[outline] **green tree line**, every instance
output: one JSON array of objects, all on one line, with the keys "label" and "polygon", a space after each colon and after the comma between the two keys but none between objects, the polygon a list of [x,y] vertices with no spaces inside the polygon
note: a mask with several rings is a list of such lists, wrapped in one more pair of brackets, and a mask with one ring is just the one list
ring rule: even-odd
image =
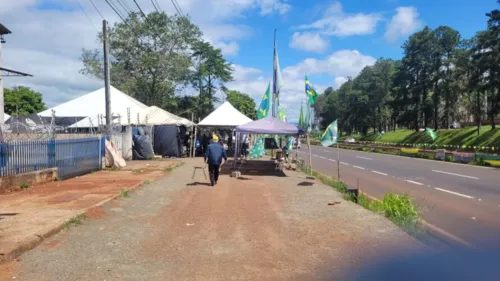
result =
[{"label": "green tree line", "polygon": [[[233,69],[230,63],[224,58],[220,49],[213,47],[210,43],[203,40],[199,27],[192,23],[189,18],[176,15],[170,16],[163,12],[152,12],[146,15],[139,13],[130,13],[124,21],[115,23],[109,30],[110,70],[111,84],[124,92],[149,106],[156,105],[171,112],[190,119],[193,112],[196,120],[204,117],[214,110],[214,103],[219,102],[216,95],[218,91],[224,92],[234,102],[245,102],[249,99],[242,98],[226,88],[225,84],[233,79],[232,75]],[[83,49],[81,59],[84,66],[80,73],[99,79],[103,79],[103,57],[101,49]],[[183,96],[178,94],[187,88],[194,91]],[[248,115],[255,115],[255,102],[252,111],[244,112]],[[97,36],[98,41],[102,44],[102,34],[100,31]],[[232,104],[238,108],[247,108],[248,105]],[[237,93],[247,97],[245,93]]]},{"label": "green tree line", "polygon": [[320,117],[322,126],[326,126],[335,119],[339,119],[339,129],[348,134],[355,133],[368,134],[372,129],[374,133],[403,127],[418,130],[426,127],[437,128],[450,128],[455,121],[466,123],[473,121],[480,128],[482,120],[487,120],[495,130],[495,121],[500,112],[500,11],[496,9],[486,14],[487,20],[487,29],[478,32],[473,38],[463,38],[459,32],[448,26],[440,26],[434,29],[426,27],[410,36],[402,46],[404,57],[400,60],[381,58],[373,65],[365,67],[358,76],[349,79],[338,89],[327,88],[318,98],[315,108]]}]

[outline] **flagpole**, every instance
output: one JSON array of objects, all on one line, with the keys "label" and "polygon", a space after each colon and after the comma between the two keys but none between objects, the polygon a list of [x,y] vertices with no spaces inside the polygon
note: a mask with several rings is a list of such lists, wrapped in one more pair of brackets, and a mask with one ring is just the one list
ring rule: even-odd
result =
[{"label": "flagpole", "polygon": [[274,29],[274,36],[273,55],[273,85],[272,102],[273,100],[272,107],[272,115],[275,119],[276,117],[277,106],[276,108],[277,103],[276,101],[277,97],[275,92],[276,90],[276,81],[277,79],[276,74],[277,76],[275,63],[276,57],[276,33],[277,29]]},{"label": "flagpole", "polygon": [[[339,141],[340,135],[341,134],[337,133],[337,171],[338,175],[337,178],[339,182],[340,180],[340,158]],[[337,119],[337,132],[339,131],[338,128],[338,120],[340,119]]]}]

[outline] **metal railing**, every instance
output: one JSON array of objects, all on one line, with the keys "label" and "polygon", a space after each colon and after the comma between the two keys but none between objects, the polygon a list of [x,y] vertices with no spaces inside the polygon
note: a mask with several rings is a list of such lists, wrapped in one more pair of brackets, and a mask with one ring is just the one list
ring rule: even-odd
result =
[{"label": "metal railing", "polygon": [[80,175],[101,169],[102,153],[101,138],[93,138],[65,139],[22,140],[7,141],[0,144],[0,176],[9,176],[51,168],[58,168],[58,176],[63,179]]}]

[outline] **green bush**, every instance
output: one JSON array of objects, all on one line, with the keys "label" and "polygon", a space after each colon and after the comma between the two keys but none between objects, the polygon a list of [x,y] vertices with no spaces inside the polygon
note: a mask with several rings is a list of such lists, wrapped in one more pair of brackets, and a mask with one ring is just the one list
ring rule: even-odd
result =
[{"label": "green bush", "polygon": [[417,225],[419,221],[420,216],[415,206],[408,195],[403,195],[391,193],[387,193],[384,198],[382,202],[384,213],[384,215],[396,224],[406,229],[414,229]]}]

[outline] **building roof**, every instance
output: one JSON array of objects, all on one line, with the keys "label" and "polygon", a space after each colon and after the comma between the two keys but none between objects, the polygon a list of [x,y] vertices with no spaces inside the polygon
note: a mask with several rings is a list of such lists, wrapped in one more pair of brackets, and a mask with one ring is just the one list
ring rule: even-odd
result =
[{"label": "building roof", "polygon": [[197,124],[200,126],[225,127],[234,127],[242,125],[253,121],[251,119],[233,107],[230,103],[226,101],[200,122]]},{"label": "building roof", "polygon": [[[93,125],[97,126],[98,115],[105,115],[105,95],[104,88],[102,88],[46,110],[39,113],[40,116],[51,116],[54,109],[56,117],[67,117],[82,116],[89,117],[77,122],[86,125],[83,127],[89,127],[89,119],[93,121]],[[146,108],[147,106],[133,98],[113,87],[110,87],[110,95],[112,116],[121,116],[121,124],[127,124],[127,115],[128,109],[130,110],[131,122],[133,124],[132,120],[137,120],[137,113]]]}]

